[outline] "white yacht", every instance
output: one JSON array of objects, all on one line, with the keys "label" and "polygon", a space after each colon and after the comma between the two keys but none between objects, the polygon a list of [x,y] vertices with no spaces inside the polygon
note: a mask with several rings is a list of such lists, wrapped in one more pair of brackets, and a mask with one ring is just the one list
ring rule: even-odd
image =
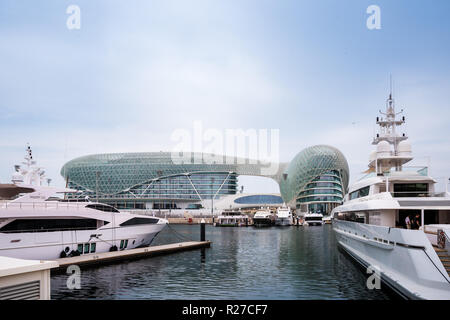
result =
[{"label": "white yacht", "polygon": [[216,218],[218,219],[214,222],[214,226],[219,227],[233,227],[248,226],[248,219],[247,215],[244,214],[238,210],[225,210]]},{"label": "white yacht", "polygon": [[326,224],[332,224],[332,217],[328,215],[326,217],[325,215],[322,219],[323,223]]},{"label": "white yacht", "polygon": [[308,225],[312,226],[314,225],[318,225],[322,226],[324,222],[323,221],[323,215],[319,213],[306,213],[304,216],[304,225]]},{"label": "white yacht", "polygon": [[31,148],[28,146],[24,164],[20,166],[15,166],[16,170],[11,184],[0,184],[0,251],[0,256],[37,260],[50,260],[75,255],[131,249],[150,245],[155,236],[166,226],[167,221],[159,218],[120,212],[113,207],[105,204],[86,201],[80,202],[69,202],[52,196],[58,194],[77,191],[70,189],[44,186],[44,171],[38,167],[33,159]]},{"label": "white yacht", "polygon": [[400,112],[396,114],[394,101],[391,94],[387,100],[386,111],[376,121],[381,129],[372,142],[377,148],[370,156],[368,174],[351,186],[343,204],[333,210],[333,227],[339,244],[352,257],[365,267],[371,267],[379,272],[382,282],[403,297],[410,299],[450,299],[450,251],[450,196],[448,192],[438,193],[435,190],[436,181],[428,175],[428,168],[408,168],[404,165],[413,159],[410,145],[405,134],[399,134],[396,129],[405,122],[405,117],[397,118]]},{"label": "white yacht", "polygon": [[270,227],[270,226],[274,225],[275,221],[274,215],[270,212],[270,210],[261,209],[256,212],[253,217],[253,226],[258,227]]},{"label": "white yacht", "polygon": [[279,207],[277,210],[275,222],[275,225],[280,226],[291,226],[292,224],[292,215],[291,211],[289,207],[283,206],[284,207]]}]

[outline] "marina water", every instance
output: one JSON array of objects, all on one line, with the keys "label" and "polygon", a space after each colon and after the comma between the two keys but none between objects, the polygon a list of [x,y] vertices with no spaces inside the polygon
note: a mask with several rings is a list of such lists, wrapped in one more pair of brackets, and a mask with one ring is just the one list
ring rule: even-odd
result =
[{"label": "marina water", "polygon": [[[51,283],[52,287],[51,294],[52,299],[387,299],[392,298],[383,288],[370,290],[366,286],[368,275],[337,247],[331,224],[320,227],[276,227],[265,229],[259,229],[251,227],[231,228],[218,228],[208,225],[206,229],[206,238],[213,242],[211,248],[202,251],[197,250],[118,263],[110,265],[85,268],[81,268],[81,289],[68,289],[66,283],[69,276],[65,274],[52,275]],[[179,242],[185,240],[198,240],[200,236],[200,225],[171,225],[159,234],[152,245]]]}]

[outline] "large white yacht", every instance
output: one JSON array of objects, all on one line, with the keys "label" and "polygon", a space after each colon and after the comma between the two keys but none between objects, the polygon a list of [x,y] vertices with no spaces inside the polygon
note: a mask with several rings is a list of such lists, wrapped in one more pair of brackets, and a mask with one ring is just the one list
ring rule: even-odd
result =
[{"label": "large white yacht", "polygon": [[428,175],[428,167],[410,168],[403,166],[413,159],[410,145],[405,134],[397,132],[401,125],[405,123],[405,117],[397,118],[401,112],[396,113],[394,101],[391,94],[386,102],[386,111],[376,121],[380,129],[373,142],[377,149],[370,155],[368,174],[351,186],[343,204],[333,210],[333,227],[339,244],[352,257],[365,267],[371,266],[373,270],[378,270],[383,283],[405,298],[412,299],[450,299],[450,251],[450,196],[448,192],[436,193],[435,188],[436,181]]},{"label": "large white yacht", "polygon": [[277,208],[275,223],[276,226],[291,226],[292,224],[292,214],[290,208],[286,206],[281,207]]},{"label": "large white yacht", "polygon": [[27,152],[23,165],[15,165],[16,171],[13,176],[12,184],[0,184],[0,231],[0,256],[28,259],[43,260],[50,260],[75,255],[131,249],[150,245],[155,236],[168,224],[164,219],[120,212],[109,205],[87,201],[77,202],[70,202],[53,196],[59,193],[76,192],[76,190],[46,186],[44,172],[33,159],[31,148],[28,145]]}]

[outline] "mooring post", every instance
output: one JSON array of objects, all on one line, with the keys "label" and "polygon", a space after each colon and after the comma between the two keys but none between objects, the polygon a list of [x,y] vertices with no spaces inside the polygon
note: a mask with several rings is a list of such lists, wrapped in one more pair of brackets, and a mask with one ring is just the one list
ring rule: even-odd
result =
[{"label": "mooring post", "polygon": [[206,220],[202,219],[200,225],[200,241],[205,241],[205,221]]}]

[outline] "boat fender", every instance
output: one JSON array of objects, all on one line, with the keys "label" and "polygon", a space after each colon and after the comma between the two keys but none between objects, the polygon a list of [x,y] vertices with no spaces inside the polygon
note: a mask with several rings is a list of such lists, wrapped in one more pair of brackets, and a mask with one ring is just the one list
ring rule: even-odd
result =
[{"label": "boat fender", "polygon": [[70,257],[79,256],[80,256],[80,252],[77,250],[72,250],[69,255]]},{"label": "boat fender", "polygon": [[60,258],[64,258],[68,256],[67,255],[65,251],[63,251],[65,250],[61,251],[60,256]]},{"label": "boat fender", "polygon": [[113,245],[109,250],[110,252],[117,251],[118,251],[118,249],[116,245]]}]

